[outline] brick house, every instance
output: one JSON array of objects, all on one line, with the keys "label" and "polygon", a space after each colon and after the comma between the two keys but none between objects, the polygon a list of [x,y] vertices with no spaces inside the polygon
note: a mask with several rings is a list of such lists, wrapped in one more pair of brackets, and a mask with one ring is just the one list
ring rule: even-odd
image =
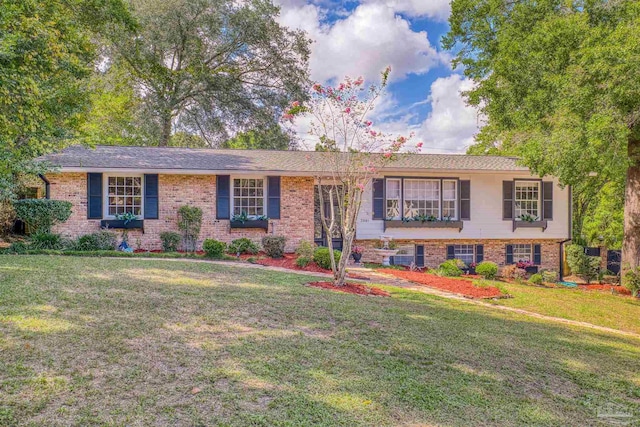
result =
[{"label": "brick house", "polygon": [[[73,202],[72,217],[54,231],[73,238],[106,227],[119,227],[114,214],[133,211],[140,219],[129,233],[129,244],[150,250],[161,249],[159,234],[164,231],[177,231],[177,209],[183,205],[199,206],[203,212],[203,224],[198,244],[208,237],[228,242],[243,236],[258,242],[266,233],[287,236],[287,251],[293,251],[303,239],[324,245],[327,238],[319,225],[319,205],[316,189],[320,153],[297,151],[233,150],[142,147],[99,146],[92,150],[76,146],[43,158],[59,168],[45,177],[49,198]],[[571,192],[569,187],[561,187],[556,179],[536,177],[510,157],[418,154],[403,156],[380,172],[379,176],[366,191],[358,222],[357,243],[365,247],[364,260],[378,260],[371,249],[382,235],[392,236],[402,251],[394,258],[397,263],[414,262],[418,265],[435,266],[449,258],[459,258],[468,263],[488,260],[504,265],[527,259],[544,268],[558,270],[560,266],[560,247],[571,235]],[[442,220],[426,222],[405,222],[401,218],[427,214]],[[244,212],[265,219],[245,222],[233,221],[234,216]],[[521,220],[521,215],[531,215],[535,222]],[[335,245],[340,245],[339,237],[334,236]]]}]

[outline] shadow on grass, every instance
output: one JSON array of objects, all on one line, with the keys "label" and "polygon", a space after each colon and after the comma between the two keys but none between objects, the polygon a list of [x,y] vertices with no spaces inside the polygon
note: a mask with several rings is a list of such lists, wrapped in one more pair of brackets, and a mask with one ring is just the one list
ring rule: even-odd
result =
[{"label": "shadow on grass", "polygon": [[[596,425],[598,409],[614,403],[637,415],[640,410],[640,340],[566,326],[402,290],[394,292],[393,298],[362,297],[303,287],[308,277],[264,271],[249,271],[205,264],[170,263],[56,258],[45,260],[25,286],[19,277],[0,286],[11,288],[0,314],[39,316],[74,325],[72,329],[24,333],[16,323],[0,322],[5,338],[0,340],[0,383],[6,397],[0,398],[0,425],[22,421],[76,424],[121,423],[207,425],[223,424],[238,425]],[[34,310],[34,304],[55,309]],[[56,378],[55,384],[41,378]]]}]

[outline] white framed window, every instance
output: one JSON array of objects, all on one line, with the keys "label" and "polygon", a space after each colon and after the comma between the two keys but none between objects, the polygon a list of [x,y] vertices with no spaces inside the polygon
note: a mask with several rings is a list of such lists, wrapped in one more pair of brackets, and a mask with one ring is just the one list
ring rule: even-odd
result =
[{"label": "white framed window", "polygon": [[457,211],[458,213],[457,205],[458,201],[457,192],[457,180],[443,180],[442,183],[442,219],[448,218],[453,220],[457,220]]},{"label": "white framed window", "polygon": [[474,245],[454,245],[454,255],[455,259],[458,259],[464,262],[467,266],[475,262],[475,249]]},{"label": "white framed window", "polygon": [[520,262],[533,262],[532,244],[513,244],[513,260],[515,263]]},{"label": "white framed window", "polygon": [[401,202],[401,179],[394,178],[392,179],[390,178],[386,180],[386,219],[401,219],[401,210],[400,206]]},{"label": "white framed window", "polygon": [[530,216],[537,220],[540,216],[540,198],[541,194],[539,181],[515,181],[515,197],[514,201],[515,205],[515,220],[522,220],[522,216]]},{"label": "white framed window", "polygon": [[266,202],[265,179],[261,178],[232,178],[232,215],[240,215],[244,212],[249,216],[259,216],[266,215]]},{"label": "white framed window", "polygon": [[106,175],[104,181],[104,192],[105,196],[104,205],[104,217],[109,218],[115,218],[116,215],[131,213],[139,217],[143,216],[143,175],[126,175]]},{"label": "white framed window", "polygon": [[441,218],[440,213],[440,180],[428,179],[404,179],[404,209],[403,216],[408,218],[418,216],[432,216],[436,218]]}]

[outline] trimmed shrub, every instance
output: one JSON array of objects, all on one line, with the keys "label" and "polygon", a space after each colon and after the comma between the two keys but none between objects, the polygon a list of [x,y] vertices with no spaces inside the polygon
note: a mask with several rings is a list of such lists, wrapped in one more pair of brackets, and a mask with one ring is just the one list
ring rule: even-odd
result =
[{"label": "trimmed shrub", "polygon": [[105,230],[102,231],[85,235],[78,238],[76,242],[73,245],[73,250],[80,251],[96,251],[115,250],[117,245],[117,239],[116,234]]},{"label": "trimmed shrub", "polygon": [[542,270],[540,273],[542,276],[544,282],[547,283],[556,283],[558,280],[559,276],[557,272],[552,270]]},{"label": "trimmed shrub", "polygon": [[164,232],[160,233],[160,238],[162,242],[162,247],[164,252],[176,252],[180,243],[182,238],[179,233],[175,232],[167,231],[169,232]]},{"label": "trimmed shrub", "polygon": [[305,240],[301,241],[298,247],[295,252],[296,254],[299,258],[301,257],[306,258],[310,260],[313,258],[314,251],[315,249],[315,245]]},{"label": "trimmed shrub", "polygon": [[622,284],[631,292],[633,296],[637,297],[640,296],[640,267],[636,267],[635,269],[630,270],[626,272],[622,280]]},{"label": "trimmed shrub", "polygon": [[466,265],[460,260],[456,259],[452,259],[444,262],[445,263],[440,264],[437,270],[437,274],[442,276],[451,277],[460,277],[463,273],[462,269]]},{"label": "trimmed shrub", "polygon": [[303,268],[310,264],[311,260],[310,258],[302,256],[301,256],[296,259],[296,266]]},{"label": "trimmed shrub", "polygon": [[476,266],[475,270],[477,274],[481,275],[485,279],[495,279],[498,273],[498,266],[496,263],[488,261],[483,261]]},{"label": "trimmed shrub", "polygon": [[63,238],[58,234],[49,233],[45,232],[39,232],[30,236],[30,248],[38,250],[60,250],[64,248],[65,244]]},{"label": "trimmed shrub", "polygon": [[541,285],[544,283],[544,279],[542,274],[540,273],[535,273],[529,278],[529,282],[536,285]]},{"label": "trimmed shrub", "polygon": [[207,257],[214,258],[223,258],[226,248],[226,243],[212,239],[205,239],[203,243],[203,249]]},{"label": "trimmed shrub", "polygon": [[26,253],[29,249],[29,247],[25,242],[21,241],[16,241],[11,244],[5,251],[5,253],[14,254],[22,254]]},{"label": "trimmed shrub", "polygon": [[240,254],[257,254],[259,251],[259,247],[253,242],[247,238],[240,238],[232,241],[228,248],[227,253],[235,255]]},{"label": "trimmed shrub", "polygon": [[185,205],[178,208],[178,227],[182,233],[185,251],[190,252],[195,252],[198,237],[200,233],[202,222],[202,218],[203,214],[201,208]]},{"label": "trimmed shrub", "polygon": [[[329,248],[323,247],[318,247],[314,252],[313,257],[313,261],[317,264],[322,268],[327,269],[331,269],[331,260],[330,255]],[[341,256],[341,252],[337,250],[334,250],[334,256],[336,264],[340,261]]]},{"label": "trimmed shrub", "polygon": [[593,279],[597,278],[599,273],[601,260],[600,257],[592,256],[588,256],[585,252],[582,246],[573,244],[566,247],[567,262],[573,274],[575,274],[582,278],[589,284]]},{"label": "trimmed shrub", "polygon": [[21,219],[28,226],[30,233],[44,232],[49,233],[54,225],[67,221],[71,214],[72,203],[66,201],[43,199],[26,199],[15,201],[13,204],[17,218]]},{"label": "trimmed shrub", "polygon": [[267,256],[274,258],[283,258],[284,254],[286,239],[284,236],[266,236],[262,238],[262,245],[263,249]]}]

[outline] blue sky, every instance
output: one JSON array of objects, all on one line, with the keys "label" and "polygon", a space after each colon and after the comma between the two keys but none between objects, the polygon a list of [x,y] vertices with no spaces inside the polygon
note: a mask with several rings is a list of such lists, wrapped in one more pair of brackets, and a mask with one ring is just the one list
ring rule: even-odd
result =
[{"label": "blue sky", "polygon": [[283,25],[305,30],[313,41],[310,68],[312,78],[323,83],[331,83],[347,75],[354,77],[362,75],[368,80],[375,80],[388,64],[392,67],[391,82],[387,96],[382,100],[374,121],[382,130],[404,134],[414,131],[418,139],[424,142],[427,152],[463,153],[472,142],[479,125],[478,113],[465,104],[460,92],[472,88],[472,82],[464,78],[459,70],[452,70],[450,64],[452,53],[443,50],[440,43],[442,37],[448,30],[449,0],[369,0],[347,1],[325,0],[275,0],[281,7],[280,21]]}]

